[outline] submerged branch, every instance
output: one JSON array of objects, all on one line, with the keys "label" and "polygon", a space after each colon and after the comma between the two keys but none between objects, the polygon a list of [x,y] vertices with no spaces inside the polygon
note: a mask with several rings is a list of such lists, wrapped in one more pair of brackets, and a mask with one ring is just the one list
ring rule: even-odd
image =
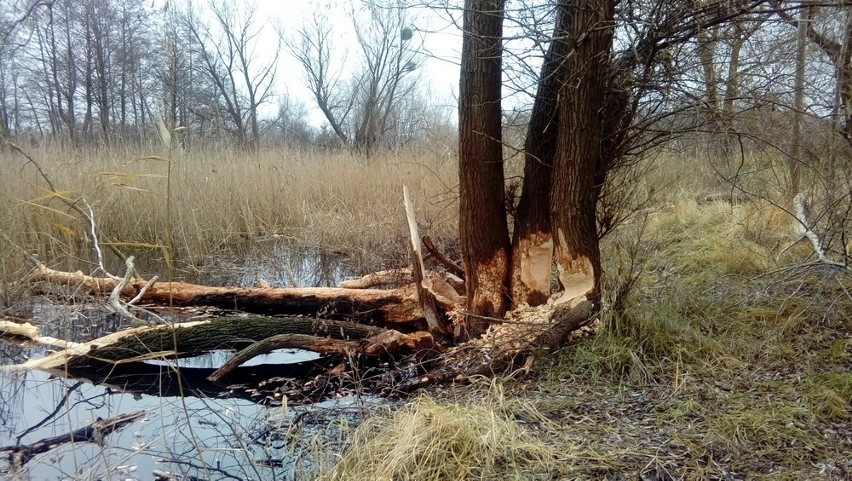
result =
[{"label": "submerged branch", "polygon": [[39,454],[47,452],[63,444],[79,442],[95,442],[102,445],[104,437],[144,416],[145,410],[116,416],[108,419],[99,418],[89,425],[69,433],[43,439],[32,444],[0,447],[0,452],[9,452],[10,464],[16,471],[20,471],[26,463]]}]

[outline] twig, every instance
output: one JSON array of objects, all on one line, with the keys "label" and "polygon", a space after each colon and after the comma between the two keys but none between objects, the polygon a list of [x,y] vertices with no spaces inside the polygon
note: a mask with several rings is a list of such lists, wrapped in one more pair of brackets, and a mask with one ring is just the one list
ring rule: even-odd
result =
[{"label": "twig", "polygon": [[16,437],[17,444],[20,444],[21,439],[42,426],[57,415],[57,414],[67,401],[71,393],[79,388],[84,382],[77,382],[67,389],[63,397],[52,412],[39,422],[28,428],[22,433]]},{"label": "twig", "polygon": [[[243,481],[242,479],[219,467],[216,467],[204,465],[200,465],[192,462],[179,459],[172,458],[170,459],[159,459],[158,462],[174,464],[185,465],[200,471],[207,470],[218,473],[227,478],[239,481]],[[191,477],[191,479],[198,479],[200,478]]]},{"label": "twig", "polygon": [[150,287],[158,280],[158,276],[154,275],[151,279],[147,281],[140,291],[134,298],[127,302],[128,305],[133,305],[137,303],[145,294]]},{"label": "twig", "polygon": [[124,277],[120,279],[116,278],[119,281],[110,294],[108,302],[113,311],[125,318],[132,321],[143,322],[143,321],[131,313],[129,311],[120,301],[120,294],[130,281],[134,268],[134,256],[129,256],[126,260],[126,271]]}]

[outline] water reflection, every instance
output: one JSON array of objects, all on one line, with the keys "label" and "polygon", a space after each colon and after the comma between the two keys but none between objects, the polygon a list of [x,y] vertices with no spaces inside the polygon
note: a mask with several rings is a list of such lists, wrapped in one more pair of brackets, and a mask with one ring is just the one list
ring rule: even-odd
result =
[{"label": "water reflection", "polygon": [[[118,392],[110,388],[48,377],[46,373],[30,372],[11,376],[7,372],[0,375],[3,400],[0,446],[31,443],[89,425],[98,418],[105,419],[142,409],[146,412],[144,418],[106,437],[102,445],[91,443],[66,444],[33,458],[16,477],[20,479],[151,479],[153,470],[169,471],[209,479],[235,477],[241,479],[295,479],[298,460],[312,454],[294,449],[304,440],[287,435],[294,421],[303,422],[306,413],[323,412],[328,421],[337,420],[349,424],[356,422],[370,406],[354,398],[335,400],[324,405],[285,410],[281,408],[269,409],[245,400],[190,397],[134,395]],[[12,478],[7,456],[0,457],[0,478]]]},{"label": "water reflection", "polygon": [[[21,473],[13,473],[7,456],[0,452],[0,479],[151,479],[154,469],[207,479],[306,479],[309,471],[330,458],[344,438],[332,427],[356,424],[366,409],[375,409],[380,401],[347,396],[297,408],[280,394],[287,391],[288,377],[298,372],[302,378],[328,369],[340,360],[326,359],[305,351],[281,350],[251,361],[233,373],[238,386],[220,386],[205,379],[234,351],[214,351],[200,358],[128,364],[112,364],[55,377],[43,372],[0,372],[0,447],[31,443],[87,426],[96,420],[145,409],[145,417],[106,437],[101,445],[90,443],[65,444],[30,460]],[[254,242],[244,255],[208,261],[183,280],[212,285],[255,286],[263,282],[273,287],[300,286],[334,286],[344,278],[362,274],[344,254],[317,250],[294,249],[277,242]],[[16,314],[31,318],[44,335],[80,342],[84,342],[127,327],[127,322],[99,305],[76,304],[73,291],[61,299],[19,306]],[[15,364],[46,355],[44,348],[0,342],[0,364]],[[151,256],[136,265],[143,275],[161,274],[163,262]],[[193,313],[177,311],[157,313],[171,320],[180,320]],[[274,390],[265,391],[259,387],[272,378]],[[315,398],[327,398],[330,393],[319,387]]]}]

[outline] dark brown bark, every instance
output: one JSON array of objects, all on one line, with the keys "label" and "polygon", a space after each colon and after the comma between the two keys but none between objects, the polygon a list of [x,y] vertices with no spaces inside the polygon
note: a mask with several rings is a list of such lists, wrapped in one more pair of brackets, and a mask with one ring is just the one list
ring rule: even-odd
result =
[{"label": "dark brown bark", "polygon": [[718,27],[715,26],[699,30],[697,34],[698,48],[698,56],[702,68],[705,93],[703,110],[706,115],[705,121],[708,122],[711,131],[715,131],[718,127],[717,123],[718,119],[718,76],[716,70],[716,48]]},{"label": "dark brown bark", "polygon": [[429,235],[424,235],[421,240],[423,245],[432,257],[447,269],[449,272],[463,280],[464,278],[464,270],[453,261],[447,257],[437,248]]},{"label": "dark brown bark", "polygon": [[211,381],[218,382],[228,377],[242,364],[256,357],[278,349],[290,348],[307,350],[326,355],[335,355],[342,356],[349,352],[354,355],[359,346],[358,342],[337,339],[323,338],[311,335],[299,334],[281,334],[266,338],[253,344],[238,352],[207,378]]},{"label": "dark brown bark", "polygon": [[565,300],[583,295],[596,303],[599,295],[600,255],[596,222],[596,205],[600,187],[598,181],[602,175],[601,147],[603,138],[603,123],[601,113],[604,107],[604,95],[610,57],[614,10],[614,0],[588,0],[578,2],[571,22],[570,39],[577,46],[567,59],[569,78],[561,88],[558,110],[560,131],[554,166],[551,203],[551,218],[555,241],[555,257]]},{"label": "dark brown bark", "polygon": [[[483,316],[502,316],[507,307],[506,290],[509,271],[510,251],[504,196],[501,129],[502,26],[505,0],[466,0],[465,5],[459,107],[459,170],[460,234],[463,262],[466,276],[467,307],[472,313]],[[485,326],[477,318],[468,317],[457,325],[456,336],[462,339],[481,333]]]},{"label": "dark brown bark", "polygon": [[553,243],[550,219],[550,193],[553,163],[559,130],[559,119],[557,109],[557,98],[566,76],[565,59],[572,47],[566,40],[572,12],[566,0],[557,3],[557,18],[551,43],[545,57],[525,141],[525,162],[522,192],[516,212],[512,246],[512,268],[511,291],[513,305],[527,304],[534,307],[547,301],[550,294]]}]

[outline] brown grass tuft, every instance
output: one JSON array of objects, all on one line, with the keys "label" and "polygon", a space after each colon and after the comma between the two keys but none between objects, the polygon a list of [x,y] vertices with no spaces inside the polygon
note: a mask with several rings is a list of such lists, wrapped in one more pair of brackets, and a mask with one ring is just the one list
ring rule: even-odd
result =
[{"label": "brown grass tuft", "polygon": [[549,445],[535,436],[488,401],[480,399],[478,403],[440,404],[427,397],[421,397],[389,417],[371,418],[358,428],[352,443],[333,470],[320,478],[328,480],[369,479],[433,481],[480,479],[485,480],[511,480],[554,479],[565,472],[566,466],[560,459],[563,455],[555,446]]}]

